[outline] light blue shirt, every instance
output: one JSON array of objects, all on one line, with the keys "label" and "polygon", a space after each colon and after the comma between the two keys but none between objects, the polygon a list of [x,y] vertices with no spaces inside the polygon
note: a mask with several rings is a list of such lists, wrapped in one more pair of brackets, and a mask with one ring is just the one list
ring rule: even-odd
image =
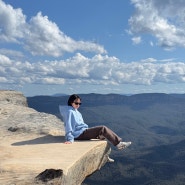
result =
[{"label": "light blue shirt", "polygon": [[62,115],[64,123],[65,129],[65,137],[66,141],[74,142],[74,139],[78,137],[81,134],[87,129],[88,129],[88,125],[85,123],[84,122],[83,118],[80,112],[76,109],[75,109],[71,106],[61,106],[60,104],[59,108],[61,116]]}]

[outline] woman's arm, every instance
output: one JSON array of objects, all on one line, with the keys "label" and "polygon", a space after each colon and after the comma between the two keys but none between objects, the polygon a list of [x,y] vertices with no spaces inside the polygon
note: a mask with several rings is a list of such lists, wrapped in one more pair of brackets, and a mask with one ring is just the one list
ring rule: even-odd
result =
[{"label": "woman's arm", "polygon": [[74,142],[74,137],[72,133],[73,133],[74,126],[74,122],[72,118],[73,116],[73,114],[70,110],[67,115],[66,113],[65,126],[65,136],[66,142],[64,143],[69,144]]}]

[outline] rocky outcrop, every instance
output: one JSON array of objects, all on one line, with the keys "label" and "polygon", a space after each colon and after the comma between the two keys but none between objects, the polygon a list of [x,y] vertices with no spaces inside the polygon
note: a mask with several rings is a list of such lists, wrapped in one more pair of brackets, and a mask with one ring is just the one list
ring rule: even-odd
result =
[{"label": "rocky outcrop", "polygon": [[76,142],[70,145],[64,144],[64,129],[63,122],[55,116],[50,114],[42,113],[28,107],[26,98],[20,92],[12,91],[0,91],[0,141],[1,139],[0,148],[0,184],[7,185],[14,184],[18,185],[49,184],[54,184],[77,185],[82,183],[86,176],[87,176],[98,170],[107,162],[110,151],[110,147],[106,141],[100,141],[96,140],[92,141]]},{"label": "rocky outcrop", "polygon": [[61,135],[65,133],[64,132],[63,123],[53,115],[38,112],[33,109],[27,107],[27,103],[26,99],[20,92],[10,91],[0,91],[0,121],[3,132],[5,132],[8,130],[14,132],[25,133],[29,134],[33,133],[42,134],[57,134]]}]

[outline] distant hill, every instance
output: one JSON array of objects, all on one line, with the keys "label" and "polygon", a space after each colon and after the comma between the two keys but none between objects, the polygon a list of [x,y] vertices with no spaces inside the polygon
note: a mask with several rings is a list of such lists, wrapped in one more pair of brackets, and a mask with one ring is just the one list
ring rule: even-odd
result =
[{"label": "distant hill", "polygon": [[173,144],[157,146],[157,147],[146,148],[139,151],[135,151],[129,152],[129,155],[121,154],[116,157],[116,163],[107,164],[99,171],[98,171],[84,181],[85,184],[92,185],[94,184],[99,185],[105,184],[108,185],[164,185],[184,185],[185,179],[185,167],[184,163],[185,157],[185,140],[180,141],[180,142]]},{"label": "distant hill", "polygon": [[[185,94],[174,94],[172,95],[160,93],[139,94],[129,96],[116,94],[105,94],[107,95],[101,94],[96,94],[93,93],[89,94],[79,94],[82,99],[82,103],[83,103],[82,107],[91,107],[95,106],[95,107],[103,105],[126,105],[140,109],[141,108],[152,105],[152,104],[161,103],[165,104],[183,102],[185,101]],[[41,96],[27,97],[29,106],[42,111],[55,114],[58,112],[58,108],[59,104],[64,104],[66,106],[69,95],[60,95],[62,96],[56,95],[58,96]],[[52,108],[48,107],[52,105]]]},{"label": "distant hill", "polygon": [[[181,185],[182,181],[185,182],[183,160],[185,161],[185,145],[183,145],[185,140],[185,94],[167,94],[159,93],[139,94],[127,96],[126,95],[110,94],[104,95],[91,93],[93,94],[79,94],[82,99],[82,104],[79,110],[83,115],[85,121],[90,127],[103,124],[106,125],[112,129],[126,141],[131,140],[133,143],[130,148],[120,153],[113,148],[112,155],[116,162],[112,164],[108,164],[101,170],[85,181],[89,185],[99,184],[114,185],[118,184],[131,185],[155,185],[165,185],[176,184]],[[58,108],[59,104],[67,105],[68,96],[61,96],[57,97],[49,96],[36,96],[27,98],[29,107],[31,107],[39,111],[54,114],[60,118],[60,116]],[[167,180],[168,176],[171,181]],[[109,183],[105,180],[108,179]],[[176,175],[172,175],[173,172]]]},{"label": "distant hill", "polygon": [[51,96],[58,97],[63,96],[67,96],[67,94],[58,93]]}]

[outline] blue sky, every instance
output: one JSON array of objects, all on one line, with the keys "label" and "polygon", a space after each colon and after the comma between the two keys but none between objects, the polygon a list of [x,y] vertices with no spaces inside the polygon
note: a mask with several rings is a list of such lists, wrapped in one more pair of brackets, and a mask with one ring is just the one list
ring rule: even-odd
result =
[{"label": "blue sky", "polygon": [[105,94],[110,93],[129,94],[159,92],[162,93],[185,93],[185,34],[184,30],[185,26],[185,2],[180,0],[167,0],[163,1],[159,0],[93,0],[81,0],[77,1],[73,0],[34,0],[30,1],[14,0],[0,0],[0,89],[7,89],[20,91],[26,96],[42,95],[84,93],[100,93]]}]

